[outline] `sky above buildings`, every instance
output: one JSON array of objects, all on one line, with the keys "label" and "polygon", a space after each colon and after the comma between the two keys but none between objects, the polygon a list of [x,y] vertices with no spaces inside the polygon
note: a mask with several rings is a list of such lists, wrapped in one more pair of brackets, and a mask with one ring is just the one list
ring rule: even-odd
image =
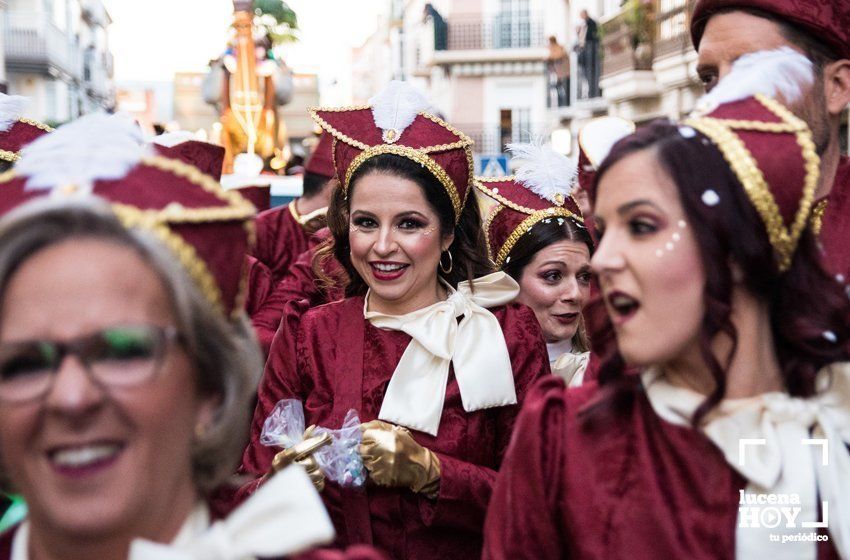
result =
[{"label": "sky above buildings", "polygon": [[[228,0],[147,0],[140,2],[125,0],[103,0],[114,22],[110,29],[110,46],[115,58],[115,77],[118,82],[138,81],[171,82],[176,71],[205,71],[209,60],[218,56],[225,48],[228,27],[232,19],[232,2]],[[336,96],[335,86],[345,86],[345,81],[350,79],[349,65],[352,47],[361,44],[375,28],[377,20],[387,2],[379,0],[288,0],[288,4],[297,12],[301,29],[301,42],[286,49],[285,56],[288,64],[300,72],[318,72],[323,86],[323,95]]]}]

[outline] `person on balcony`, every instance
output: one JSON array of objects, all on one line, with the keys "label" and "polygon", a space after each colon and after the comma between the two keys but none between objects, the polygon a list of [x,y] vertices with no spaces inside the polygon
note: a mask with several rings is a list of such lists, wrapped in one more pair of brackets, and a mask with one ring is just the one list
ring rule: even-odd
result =
[{"label": "person on balcony", "polygon": [[581,72],[585,86],[582,91],[589,98],[595,98],[600,96],[599,81],[600,68],[599,51],[600,43],[597,22],[589,16],[588,11],[583,9],[580,13],[581,22],[577,29],[577,39],[575,47]]},{"label": "person on balcony", "polygon": [[570,106],[570,62],[568,53],[557,41],[556,36],[549,36],[549,54],[547,60],[547,68],[550,86],[556,95],[558,107]]}]

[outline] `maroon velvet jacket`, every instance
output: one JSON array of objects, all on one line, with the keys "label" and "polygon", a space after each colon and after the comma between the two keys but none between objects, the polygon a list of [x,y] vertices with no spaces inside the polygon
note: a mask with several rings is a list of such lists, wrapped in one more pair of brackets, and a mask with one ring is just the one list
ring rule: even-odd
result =
[{"label": "maroon velvet jacket", "polygon": [[[496,475],[511,434],[519,407],[515,405],[467,413],[463,410],[458,385],[452,373],[449,380],[438,436],[412,431],[415,440],[436,453],[443,469],[438,499],[430,500],[407,490],[367,485],[365,490],[345,490],[330,482],[322,494],[343,544],[368,543],[388,552],[393,558],[440,559],[475,558],[480,554],[483,521]],[[252,425],[251,441],[243,459],[243,471],[256,474],[266,473],[277,450],[259,444],[262,424],[279,400],[292,397],[304,401],[306,423],[339,429],[349,408],[355,408],[363,423],[377,418],[389,380],[411,338],[403,332],[377,329],[363,318],[364,297],[358,296],[304,311],[307,302],[290,303],[275,339],[259,391],[259,401]],[[492,310],[503,328],[513,368],[518,400],[522,402],[533,380],[550,373],[544,340],[533,311],[523,306],[514,304]],[[486,341],[482,341],[482,351],[486,351]]]},{"label": "maroon velvet jacket", "polygon": [[[655,413],[642,388],[639,377],[633,376],[632,402],[621,415],[611,415],[603,425],[597,421],[592,429],[579,421],[579,410],[600,394],[595,382],[568,391],[562,379],[552,376],[537,383],[528,395],[495,487],[485,526],[484,559],[554,559],[558,558],[595,559],[735,559],[735,538],[740,491],[747,481],[727,465],[721,451],[699,431],[667,423]],[[829,543],[819,543],[818,559],[838,558]]]},{"label": "maroon velvet jacket", "polygon": [[288,206],[279,206],[260,213],[256,219],[256,245],[250,254],[255,257],[269,268],[272,274],[273,282],[278,282],[285,274],[296,257],[308,249],[311,233],[298,223],[291,214]]},{"label": "maroon velvet jacket", "polygon": [[[312,307],[343,299],[345,290],[341,287],[326,287],[313,271],[313,259],[320,244],[331,236],[328,228],[323,228],[311,237],[309,248],[297,257],[281,280],[273,288],[259,307],[250,312],[252,322],[262,345],[267,355],[274,336],[280,324],[287,303],[304,299]],[[331,277],[343,270],[334,258],[322,264],[324,273]]]}]

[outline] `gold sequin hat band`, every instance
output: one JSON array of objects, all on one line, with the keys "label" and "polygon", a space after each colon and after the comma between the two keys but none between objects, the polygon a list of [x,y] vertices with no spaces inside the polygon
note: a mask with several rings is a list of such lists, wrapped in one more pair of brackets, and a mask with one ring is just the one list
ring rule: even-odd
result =
[{"label": "gold sequin hat band", "polygon": [[310,108],[309,113],[322,129],[334,138],[332,153],[335,172],[343,190],[347,193],[352,176],[363,163],[373,157],[385,154],[392,154],[407,158],[427,168],[444,188],[452,203],[456,222],[460,218],[471,184],[474,171],[474,161],[472,151],[473,142],[469,137],[441,119],[426,112],[419,112],[410,125],[400,131],[379,129],[375,122],[371,106],[334,108]]},{"label": "gold sequin hat band", "polygon": [[811,132],[806,124],[780,103],[768,97],[759,95],[702,110],[701,114],[686,120],[684,124],[697,130],[709,138],[718,147],[740,182],[763,222],[776,255],[777,267],[784,272],[789,268],[802,233],[809,223],[820,173],[820,162]]},{"label": "gold sequin hat band", "polygon": [[554,203],[535,194],[512,177],[477,177],[474,182],[475,188],[478,193],[483,215],[483,226],[490,258],[497,268],[502,268],[508,263],[510,252],[522,236],[531,231],[536,224],[546,220],[569,219],[583,226],[584,220],[578,205],[572,196],[560,197]]}]

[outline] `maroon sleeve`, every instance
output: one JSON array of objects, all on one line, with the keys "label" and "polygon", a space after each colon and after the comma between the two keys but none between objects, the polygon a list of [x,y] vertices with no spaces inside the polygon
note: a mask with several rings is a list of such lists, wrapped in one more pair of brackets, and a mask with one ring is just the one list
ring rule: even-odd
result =
[{"label": "maroon sleeve", "polygon": [[241,469],[243,473],[261,475],[267,472],[277,450],[261,444],[260,439],[264,422],[281,399],[293,398],[305,401],[311,389],[311,383],[308,371],[311,367],[307,352],[300,352],[304,347],[305,328],[301,321],[306,309],[305,302],[292,302],[285,308],[280,328],[273,340],[263,376],[258,389],[258,400],[251,426],[249,445],[245,451]]},{"label": "maroon sleeve", "polygon": [[[253,256],[246,256],[247,279],[247,295],[245,305],[245,309],[249,316],[253,317],[262,306],[272,292],[273,286],[273,282],[271,272],[268,267]],[[268,341],[260,340],[264,351],[267,355],[271,341],[271,336]],[[261,333],[255,326],[255,329],[259,337]]]},{"label": "maroon sleeve", "polygon": [[528,397],[517,422],[516,430],[495,485],[484,528],[484,560],[561,558],[563,554],[561,536],[562,530],[558,522],[561,517],[557,511],[559,482],[562,478],[564,437],[563,430],[566,424],[566,388],[563,380],[556,376],[549,376],[538,383]]},{"label": "maroon sleeve", "polygon": [[386,555],[373,547],[365,545],[355,545],[343,550],[329,550],[331,549],[316,550],[302,554],[292,558],[292,560],[389,560]]},{"label": "maroon sleeve", "polygon": [[287,302],[304,299],[308,301],[311,308],[324,302],[321,291],[318,285],[312,267],[312,258],[315,250],[311,248],[301,253],[295,262],[291,264],[287,273],[276,285],[260,307],[251,314],[252,323],[264,348],[268,350],[280,324]]},{"label": "maroon sleeve", "polygon": [[[545,341],[536,318],[530,309],[521,305],[511,305],[497,312],[508,348],[513,370],[518,404],[493,410],[496,417],[496,465],[500,464],[509,444],[516,417],[530,387],[539,377],[551,375]],[[481,530],[496,476],[496,470],[437,453],[441,467],[440,491],[435,502],[421,497],[421,511],[426,525],[455,527],[476,532]]]}]

